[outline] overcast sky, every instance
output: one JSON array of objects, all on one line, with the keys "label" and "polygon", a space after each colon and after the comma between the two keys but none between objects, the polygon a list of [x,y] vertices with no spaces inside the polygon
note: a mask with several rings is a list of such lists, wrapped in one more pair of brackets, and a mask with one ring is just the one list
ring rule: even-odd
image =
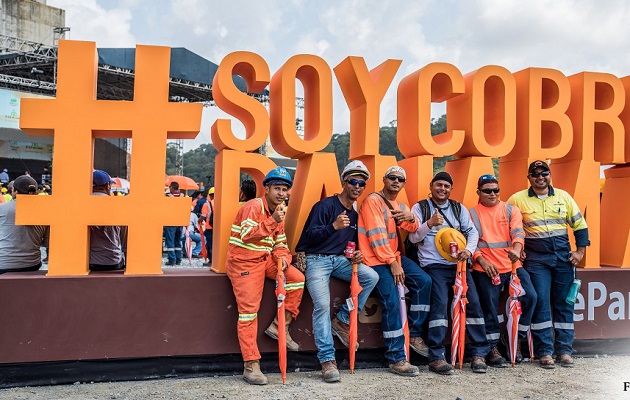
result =
[{"label": "overcast sky", "polygon": [[[461,0],[380,0],[376,1],[349,0],[246,0],[217,1],[205,0],[48,0],[48,5],[66,9],[66,26],[71,27],[69,39],[95,41],[98,47],[132,47],[139,43],[186,48],[218,64],[226,54],[241,50],[253,51],[266,59],[272,75],[291,55],[306,53],[321,56],[332,68],[349,55],[364,57],[370,70],[388,58],[403,60],[402,64],[385,98],[381,111],[381,126],[396,118],[396,87],[403,77],[431,62],[448,62],[460,69],[464,74],[485,65],[500,65],[513,72],[529,67],[547,67],[557,69],[568,75],[583,71],[608,72],[620,77],[630,75],[630,2],[622,0]],[[336,81],[334,81],[334,132],[341,133],[349,130],[349,113]],[[201,133],[195,141],[187,141],[186,150],[210,141],[210,127],[221,113],[214,106],[204,113]],[[436,114],[445,109],[438,106],[434,109]]]}]

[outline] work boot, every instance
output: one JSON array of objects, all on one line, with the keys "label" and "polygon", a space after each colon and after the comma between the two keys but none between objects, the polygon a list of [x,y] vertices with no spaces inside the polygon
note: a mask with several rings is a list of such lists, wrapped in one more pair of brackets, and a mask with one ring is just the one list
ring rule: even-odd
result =
[{"label": "work boot", "polygon": [[439,360],[434,360],[430,362],[429,361],[428,367],[429,365],[429,370],[438,374],[445,375],[449,375],[453,374],[453,369],[452,365],[446,362],[446,360],[442,359],[437,359]]},{"label": "work boot", "polygon": [[426,345],[421,337],[414,337],[410,338],[410,348],[412,349],[419,354],[425,357],[428,357],[428,346]]},{"label": "work boot", "polygon": [[250,384],[255,385],[267,385],[268,381],[267,377],[261,372],[260,368],[260,364],[259,360],[252,360],[250,361],[245,361],[244,366],[244,371],[243,376],[244,380]]},{"label": "work boot", "polygon": [[411,377],[419,375],[419,368],[411,364],[406,360],[402,360],[395,363],[389,365],[390,371],[399,375],[404,376]]},{"label": "work boot", "polygon": [[[333,335],[337,336],[342,343],[345,347],[349,348],[349,325],[341,321],[335,316],[331,322],[331,328]],[[358,340],[356,346],[356,350],[358,350],[359,346]]]},{"label": "work boot", "polygon": [[507,360],[501,355],[496,346],[494,346],[487,355],[487,365],[488,365],[499,368],[503,368],[507,366]]},{"label": "work boot", "polygon": [[545,369],[554,369],[555,367],[555,363],[551,355],[547,354],[539,358],[539,362],[541,367]]},{"label": "work boot", "polygon": [[471,370],[476,373],[486,373],[487,369],[487,365],[483,356],[472,356],[472,360],[470,366],[471,366]]},{"label": "work boot", "polygon": [[340,374],[337,367],[336,360],[331,360],[333,361],[328,361],[321,364],[322,370],[322,376],[324,381],[328,383],[340,382]]},{"label": "work boot", "polygon": [[557,362],[563,367],[570,367],[568,368],[574,367],[574,361],[570,354],[560,354],[556,359]]},{"label": "work boot", "polygon": [[[286,341],[287,349],[290,351],[299,351],[299,346],[291,337],[289,333],[289,326],[293,320],[292,315],[289,311],[285,311],[285,323]],[[278,326],[277,315],[265,331],[267,335],[276,340],[278,340]]]},{"label": "work boot", "polygon": [[521,351],[521,347],[523,339],[521,338],[519,338],[517,342],[516,353],[515,361],[518,365],[519,364],[523,361],[523,356]]}]

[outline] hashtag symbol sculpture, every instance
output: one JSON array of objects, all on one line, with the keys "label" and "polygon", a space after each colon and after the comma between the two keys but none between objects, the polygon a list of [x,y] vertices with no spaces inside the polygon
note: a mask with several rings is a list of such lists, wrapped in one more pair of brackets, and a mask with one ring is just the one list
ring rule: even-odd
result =
[{"label": "hashtag symbol sculpture", "polygon": [[[133,101],[96,100],[98,61],[95,42],[60,41],[57,94],[56,99],[22,99],[20,127],[31,136],[54,136],[53,170],[54,174],[54,190],[51,196],[20,196],[17,201],[16,223],[23,225],[50,225],[50,238],[49,275],[84,275],[88,273],[89,251],[89,226],[106,225],[128,226],[127,265],[125,274],[161,274],[162,226],[187,226],[189,222],[190,198],[166,198],[164,192],[167,139],[194,139],[200,130],[202,104],[168,102],[170,57],[170,49],[166,47],[140,46],[136,47],[134,93]],[[131,188],[129,196],[100,197],[91,195],[93,163],[94,138],[133,138],[130,178]]]}]

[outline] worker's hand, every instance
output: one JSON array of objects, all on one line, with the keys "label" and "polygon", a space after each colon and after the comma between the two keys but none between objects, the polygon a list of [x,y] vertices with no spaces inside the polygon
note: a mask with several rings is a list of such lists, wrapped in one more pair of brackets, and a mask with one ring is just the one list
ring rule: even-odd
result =
[{"label": "worker's hand", "polygon": [[289,266],[289,264],[283,257],[282,260],[282,271],[286,271],[286,270]]},{"label": "worker's hand", "polygon": [[410,222],[415,220],[415,218],[414,214],[409,211],[397,210],[391,210],[391,213],[395,220],[397,224],[399,224],[406,221],[410,221]]},{"label": "worker's hand", "polygon": [[350,221],[348,215],[347,217],[346,212],[345,210],[340,214],[339,214],[333,223],[333,228],[336,230],[344,229],[350,225]]},{"label": "worker's hand", "polygon": [[363,261],[363,257],[361,252],[359,250],[355,250],[351,262],[354,263],[360,263]]},{"label": "worker's hand", "polygon": [[526,256],[526,252],[523,250],[522,249],[520,256],[520,258],[519,258],[522,263],[525,260]]},{"label": "worker's hand", "polygon": [[570,263],[575,266],[579,264],[583,258],[584,256],[584,251],[580,249],[576,250],[578,251],[570,251],[570,255],[569,260]]},{"label": "worker's hand", "polygon": [[508,257],[512,263],[518,262],[521,257],[521,251],[520,251],[513,249],[504,249],[504,250],[507,254]]},{"label": "worker's hand", "polygon": [[428,227],[431,228],[435,226],[439,226],[443,224],[444,222],[444,218],[439,212],[436,208],[434,212],[434,213],[431,217],[427,222]]},{"label": "worker's hand", "polygon": [[463,250],[458,251],[458,254],[457,259],[460,261],[465,261],[471,257],[473,255],[467,249],[463,249]]},{"label": "worker's hand", "polygon": [[405,275],[404,276],[404,271],[402,267],[397,261],[393,261],[389,266],[394,279],[394,282],[396,285],[400,283],[404,285]]},{"label": "worker's hand", "polygon": [[498,270],[497,269],[493,264],[488,262],[484,260],[483,262],[479,262],[482,268],[487,275],[492,279],[499,274]]},{"label": "worker's hand", "polygon": [[285,207],[283,204],[279,204],[272,215],[275,221],[279,223],[283,221],[285,217]]}]

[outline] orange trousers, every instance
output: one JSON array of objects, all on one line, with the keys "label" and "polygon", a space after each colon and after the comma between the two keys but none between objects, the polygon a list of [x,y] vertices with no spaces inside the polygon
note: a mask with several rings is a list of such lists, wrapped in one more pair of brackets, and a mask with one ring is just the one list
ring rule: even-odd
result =
[{"label": "orange trousers", "polygon": [[[227,261],[226,271],[232,285],[238,308],[239,316],[237,327],[239,342],[244,361],[259,360],[261,356],[257,345],[258,323],[257,315],[261,302],[265,277],[276,280],[277,264],[270,256],[258,263],[246,262],[240,262],[234,263]],[[305,279],[303,274],[293,266],[289,266],[285,272],[286,288],[285,309],[291,313],[294,319],[298,314],[304,288]],[[276,310],[276,301],[268,305]]]}]

